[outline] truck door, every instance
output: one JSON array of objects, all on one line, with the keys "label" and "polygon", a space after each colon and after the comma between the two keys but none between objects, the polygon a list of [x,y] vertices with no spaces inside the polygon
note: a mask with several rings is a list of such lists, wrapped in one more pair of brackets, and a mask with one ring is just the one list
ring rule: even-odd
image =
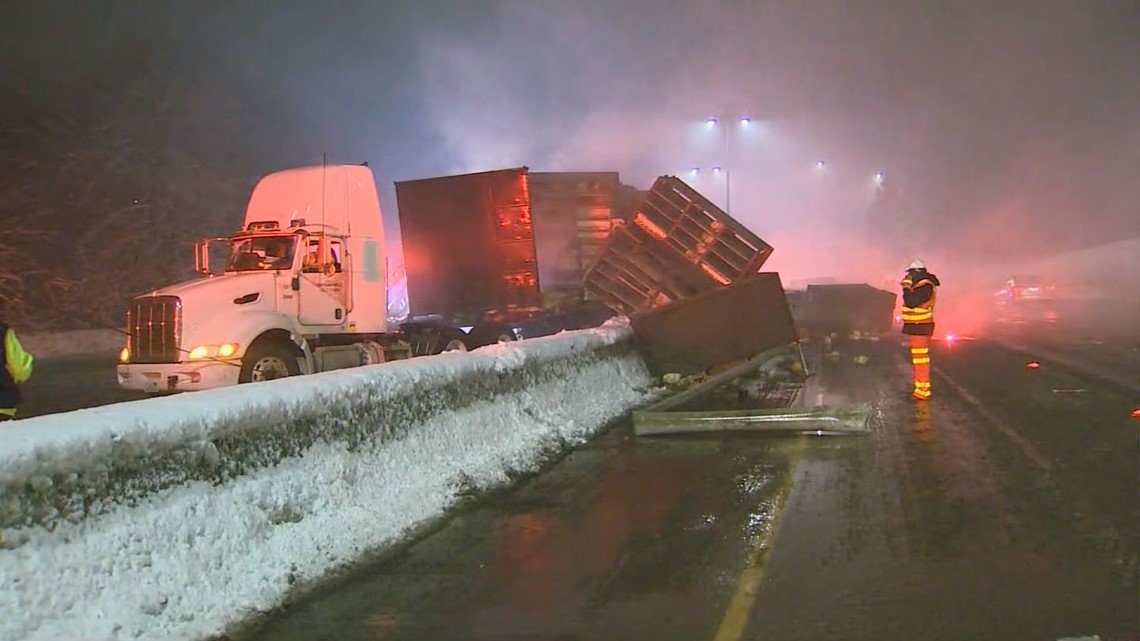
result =
[{"label": "truck door", "polygon": [[349,276],[344,270],[344,244],[342,239],[319,235],[309,235],[302,259],[302,269],[299,277],[298,306],[298,319],[301,324],[340,328],[345,324],[347,313],[346,280]]}]

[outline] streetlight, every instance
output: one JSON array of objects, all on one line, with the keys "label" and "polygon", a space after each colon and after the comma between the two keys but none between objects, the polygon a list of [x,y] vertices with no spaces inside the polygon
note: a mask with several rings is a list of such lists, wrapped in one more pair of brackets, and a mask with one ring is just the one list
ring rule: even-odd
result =
[{"label": "streetlight", "polygon": [[[728,126],[721,126],[722,134],[722,142],[723,166],[718,166],[713,168],[713,172],[718,174],[723,171],[725,178],[725,212],[731,214],[731,185],[730,180],[731,174],[730,167]],[[706,125],[710,130],[720,126],[720,119],[715,116],[710,116],[705,121]],[[747,116],[741,116],[738,121],[741,128],[747,128],[752,122],[751,118]]]},{"label": "streetlight", "polygon": [[727,169],[719,165],[709,166],[691,166],[686,173],[690,176],[690,182],[694,187],[698,186],[698,182],[703,183],[709,180],[716,179],[723,175],[726,179],[728,174]]}]

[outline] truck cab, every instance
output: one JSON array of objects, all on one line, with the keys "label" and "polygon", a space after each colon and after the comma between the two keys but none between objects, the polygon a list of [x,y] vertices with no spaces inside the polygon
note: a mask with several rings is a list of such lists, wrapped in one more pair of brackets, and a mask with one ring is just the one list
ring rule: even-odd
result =
[{"label": "truck cab", "polygon": [[[281,230],[272,222],[250,230],[249,235],[240,235],[229,238],[228,256],[223,274],[243,274],[270,272],[289,274],[292,279],[289,284],[297,301],[297,319],[300,324],[334,331],[343,328],[352,304],[350,293],[351,281],[345,268],[349,257],[345,250],[347,238],[337,231],[306,226],[304,221],[292,221],[290,230]],[[199,271],[208,275],[208,240],[198,244]]]},{"label": "truck cab", "polygon": [[[127,312],[128,340],[120,355],[117,378],[121,387],[153,393],[167,393],[223,386],[377,362],[400,355],[399,339],[388,332],[386,313],[386,275],[382,225],[373,174],[366,166],[338,165],[287,170],[263,177],[253,189],[242,228],[228,237],[198,241],[196,248],[198,279],[155,290],[132,299]],[[226,259],[216,266],[211,259],[220,245]]]}]

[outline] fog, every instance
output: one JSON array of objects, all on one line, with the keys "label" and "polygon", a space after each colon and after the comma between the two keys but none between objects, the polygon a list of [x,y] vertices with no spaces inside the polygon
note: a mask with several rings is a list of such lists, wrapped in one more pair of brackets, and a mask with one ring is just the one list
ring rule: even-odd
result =
[{"label": "fog", "polygon": [[[524,165],[536,171],[620,171],[623,182],[646,189],[659,174],[680,175],[777,248],[766,268],[780,271],[787,283],[829,278],[894,287],[907,262],[921,256],[951,289],[992,292],[1009,272],[1033,266],[1088,274],[1116,273],[1128,292],[1140,291],[1140,268],[1123,252],[1078,252],[1140,235],[1140,2],[1013,2],[995,3],[694,0],[344,2],[328,4],[285,1],[240,3],[89,2],[70,16],[30,0],[0,4],[1,77],[26,106],[81,113],[85,92],[128,82],[151,57],[166,61],[162,77],[195,97],[222,91],[240,105],[221,119],[217,107],[206,116],[219,139],[208,158],[254,151],[260,174],[298,162],[367,160],[376,168],[392,237],[396,238],[393,180]],[[174,146],[201,139],[185,133],[195,114],[189,111],[156,127]],[[260,134],[235,142],[253,126]]]},{"label": "fog", "polygon": [[[450,152],[449,168],[458,171],[522,163],[547,169],[619,169],[627,180],[645,186],[657,173],[679,174],[724,206],[725,168],[731,181],[731,213],[777,247],[769,266],[792,280],[816,276],[871,281],[894,280],[911,257],[925,257],[949,282],[966,277],[997,287],[1006,272],[1027,261],[1140,234],[1140,14],[1135,3],[1009,3],[1000,9],[921,7],[913,3],[863,3],[849,11],[830,3],[624,3],[622,12],[582,10],[583,3],[506,3],[492,30],[468,37],[426,36],[420,41],[430,117]],[[720,119],[715,127],[704,124],[709,115]]]}]

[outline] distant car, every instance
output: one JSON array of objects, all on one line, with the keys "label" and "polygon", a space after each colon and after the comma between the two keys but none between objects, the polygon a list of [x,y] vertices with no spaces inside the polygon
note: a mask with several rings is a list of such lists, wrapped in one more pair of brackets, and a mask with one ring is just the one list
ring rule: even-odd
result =
[{"label": "distant car", "polygon": [[1058,320],[1055,305],[1055,286],[1039,276],[1029,275],[1010,277],[996,294],[995,299],[999,322],[1028,323],[1054,323]]}]

